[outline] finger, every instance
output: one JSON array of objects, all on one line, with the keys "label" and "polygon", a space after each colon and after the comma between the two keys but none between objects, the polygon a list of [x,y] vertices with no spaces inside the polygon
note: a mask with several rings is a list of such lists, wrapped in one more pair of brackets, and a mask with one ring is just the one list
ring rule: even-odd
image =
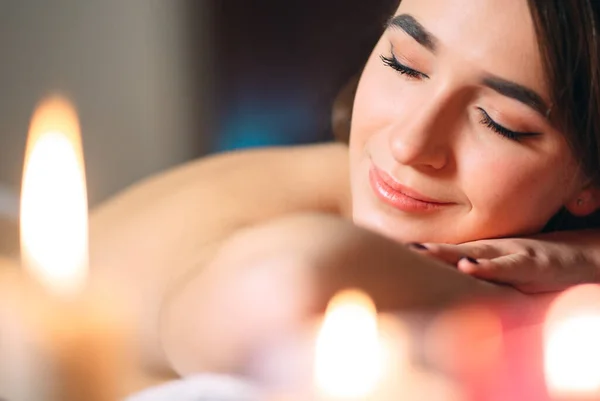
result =
[{"label": "finger", "polygon": [[458,249],[456,245],[448,245],[428,243],[424,244],[417,243],[413,243],[408,245],[410,249],[419,253],[425,254],[428,256],[433,257],[446,263],[454,265],[465,255]]},{"label": "finger", "polygon": [[457,267],[460,271],[478,278],[498,282],[515,285],[521,285],[531,282],[532,277],[536,275],[535,261],[529,256],[521,254],[510,254],[491,259],[470,259],[464,258],[458,262]]},{"label": "finger", "polygon": [[427,254],[450,264],[457,265],[458,262],[465,257],[470,257],[474,259],[491,259],[499,257],[505,254],[501,248],[482,242],[470,242],[472,243],[458,244],[439,244],[429,243],[423,244],[427,249]]}]

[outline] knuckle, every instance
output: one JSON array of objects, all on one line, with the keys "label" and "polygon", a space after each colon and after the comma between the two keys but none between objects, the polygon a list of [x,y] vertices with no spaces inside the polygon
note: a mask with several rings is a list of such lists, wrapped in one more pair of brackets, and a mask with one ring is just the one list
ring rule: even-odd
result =
[{"label": "knuckle", "polygon": [[542,253],[538,252],[538,249],[533,244],[525,242],[520,245],[518,253],[528,258],[534,259],[539,258],[547,257],[547,254],[542,252]]},{"label": "knuckle", "polygon": [[499,252],[498,248],[494,246],[491,244],[484,244],[484,246],[480,249],[481,255],[481,257],[483,257],[487,255],[491,255],[498,254]]},{"label": "knuckle", "polygon": [[536,252],[531,258],[533,259],[539,264],[543,266],[548,266],[557,265],[559,264],[559,260],[553,255],[548,253],[542,252]]},{"label": "knuckle", "polygon": [[497,248],[490,244],[480,244],[477,246],[469,249],[468,255],[476,259],[485,258],[490,258],[494,256],[498,253],[496,249]]}]

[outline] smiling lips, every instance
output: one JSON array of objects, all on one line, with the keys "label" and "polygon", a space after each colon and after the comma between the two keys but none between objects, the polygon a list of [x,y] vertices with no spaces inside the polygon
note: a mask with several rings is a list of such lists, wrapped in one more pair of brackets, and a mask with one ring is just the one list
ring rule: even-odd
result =
[{"label": "smiling lips", "polygon": [[398,183],[386,173],[372,166],[369,173],[369,180],[372,188],[379,199],[397,209],[402,211],[415,213],[420,212],[429,212],[438,210],[446,206],[451,205],[455,203],[442,202],[425,196],[417,192]]}]

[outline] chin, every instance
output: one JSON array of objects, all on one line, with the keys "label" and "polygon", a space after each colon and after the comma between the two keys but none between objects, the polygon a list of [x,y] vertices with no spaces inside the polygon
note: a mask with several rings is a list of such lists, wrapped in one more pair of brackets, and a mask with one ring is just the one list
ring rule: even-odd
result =
[{"label": "chin", "polygon": [[399,243],[422,242],[431,242],[429,238],[425,239],[425,235],[417,229],[408,227],[408,225],[403,223],[383,214],[372,211],[368,213],[353,211],[353,222],[358,226],[381,235]]},{"label": "chin", "polygon": [[412,215],[397,211],[379,203],[369,192],[370,188],[361,182],[353,188],[352,209],[352,219],[355,225],[379,234],[396,242],[404,244],[414,242],[433,242],[456,243],[457,238],[452,238],[454,233],[443,229],[443,221],[448,219],[448,217],[443,218],[437,213],[425,216],[421,215]]},{"label": "chin", "polygon": [[[365,229],[375,232],[396,242],[405,244],[413,242],[425,243],[429,242],[434,243],[439,243],[456,244],[470,240],[466,237],[457,237],[457,231],[445,229],[448,226],[444,219],[439,219],[435,217],[429,218],[412,218],[409,216],[396,216],[385,212],[376,208],[364,208],[354,207],[352,217],[354,224]],[[464,230],[463,234],[467,234],[468,230]]]}]

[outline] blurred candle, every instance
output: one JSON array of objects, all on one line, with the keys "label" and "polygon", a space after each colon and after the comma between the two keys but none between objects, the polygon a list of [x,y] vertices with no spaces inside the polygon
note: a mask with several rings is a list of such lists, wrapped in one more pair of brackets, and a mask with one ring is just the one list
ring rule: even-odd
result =
[{"label": "blurred candle", "polygon": [[77,116],[72,106],[65,100],[58,98],[51,98],[40,105],[32,120],[26,148],[21,199],[21,255],[23,266],[51,292],[62,298],[74,296],[85,288],[88,272],[88,231],[87,198],[83,154]]},{"label": "blurred candle", "polygon": [[0,384],[0,396],[9,400],[30,401],[111,401],[121,398],[125,367],[131,365],[131,353],[125,343],[125,320],[117,317],[117,309],[110,308],[109,298],[96,291],[90,291],[88,283],[88,230],[87,199],[83,155],[77,115],[71,104],[63,98],[53,97],[42,102],[32,118],[26,151],[21,203],[21,250],[22,264],[29,277],[14,282],[9,291],[5,291],[0,316],[3,356]]},{"label": "blurred candle", "polygon": [[437,401],[450,401],[463,400],[463,394],[455,385],[436,373],[412,363],[410,334],[407,327],[398,316],[386,315],[378,315],[374,303],[368,295],[358,290],[347,290],[339,293],[330,301],[316,340],[314,375],[316,394],[315,398],[319,400],[366,400],[389,401],[396,400],[415,401],[420,400]]},{"label": "blurred candle", "polygon": [[549,310],[544,329],[544,346],[545,350],[544,365],[548,393],[553,400],[577,401],[590,400],[600,400],[600,285],[582,285],[566,291],[557,298]]},{"label": "blurred candle", "polygon": [[367,295],[361,292],[349,290],[336,295],[330,302],[321,328],[317,337],[315,351],[315,382],[318,394],[327,399],[357,399],[366,398],[375,392],[383,374],[383,351],[379,336],[375,305]]}]

